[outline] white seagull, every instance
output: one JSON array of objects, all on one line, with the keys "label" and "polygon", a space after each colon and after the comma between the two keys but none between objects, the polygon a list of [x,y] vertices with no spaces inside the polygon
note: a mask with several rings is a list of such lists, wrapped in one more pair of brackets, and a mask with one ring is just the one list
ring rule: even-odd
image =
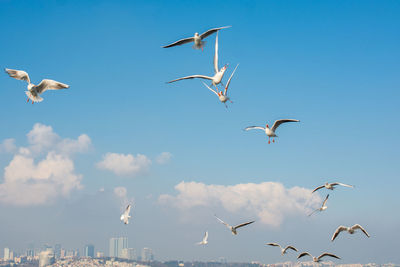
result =
[{"label": "white seagull", "polygon": [[304,252],[300,254],[297,258],[298,259],[302,257],[307,255],[311,257],[312,257],[312,258],[314,262],[318,262],[322,261],[322,258],[327,256],[332,257],[338,259],[339,259],[341,258],[333,254],[329,253],[324,253],[322,254],[318,257],[313,257],[310,253],[306,252]]},{"label": "white seagull", "polygon": [[30,80],[29,76],[27,72],[21,70],[17,70],[9,69],[6,68],[5,71],[9,76],[18,80],[23,80],[27,82],[28,84],[26,94],[28,97],[27,102],[32,101],[32,105],[35,102],[39,102],[43,101],[43,97],[38,96],[43,93],[47,90],[52,90],[65,89],[69,88],[69,85],[52,80],[48,79],[44,79],[37,85],[32,84]]},{"label": "white seagull", "polygon": [[235,68],[230,77],[225,87],[224,91],[220,91],[218,92],[210,87],[206,84],[203,82],[204,85],[210,90],[217,95],[217,96],[222,103],[224,103],[226,108],[227,108],[226,102],[229,101],[232,103],[233,103],[228,96],[227,93],[230,82],[239,64],[235,67]]},{"label": "white seagull", "polygon": [[163,48],[167,48],[175,46],[182,45],[187,43],[194,42],[193,48],[196,49],[202,49],[203,51],[203,48],[206,42],[202,40],[209,36],[216,32],[217,32],[222,29],[229,28],[232,26],[225,26],[223,27],[215,28],[207,30],[207,31],[200,35],[196,32],[193,37],[185,38],[177,41],[171,44],[164,46],[163,47]]},{"label": "white seagull", "polygon": [[342,186],[346,187],[353,188],[354,186],[341,183],[337,182],[333,183],[328,183],[329,182],[325,183],[325,184],[314,189],[312,192],[313,194],[316,191],[325,187],[327,189],[331,190],[335,189],[335,187],[339,185]]},{"label": "white seagull", "polygon": [[208,244],[208,231],[206,231],[202,241],[195,244],[200,245],[204,245]]},{"label": "white seagull", "polygon": [[124,224],[128,224],[129,222],[130,217],[131,219],[130,212],[131,206],[129,203],[125,210],[123,214],[121,215],[120,220],[124,222]]},{"label": "white seagull", "polygon": [[180,78],[168,82],[166,83],[171,83],[182,80],[189,79],[198,78],[210,80],[212,81],[211,87],[213,84],[217,89],[218,93],[218,89],[217,85],[221,82],[225,72],[227,68],[227,65],[225,65],[220,70],[218,67],[218,34],[217,32],[216,39],[215,48],[214,63],[214,67],[215,75],[211,77],[203,75],[193,75]]},{"label": "white seagull", "polygon": [[254,223],[256,221],[252,221],[244,223],[234,226],[232,226],[226,223],[219,218],[215,215],[214,216],[231,231],[233,235],[237,235],[237,229],[250,224]]},{"label": "white seagull", "polygon": [[291,249],[292,250],[297,251],[295,252],[299,251],[294,247],[289,245],[290,246],[287,246],[284,248],[278,244],[276,243],[267,243],[266,245],[272,246],[276,246],[280,248],[281,250],[282,257],[285,253],[286,255],[287,250]]},{"label": "white seagull", "polygon": [[311,214],[307,215],[310,216],[316,212],[319,211],[321,212],[327,209],[326,203],[329,197],[329,194],[328,194],[323,202],[322,206],[321,207],[321,208],[314,210]]},{"label": "white seagull", "polygon": [[284,119],[280,120],[276,120],[271,128],[270,129],[268,124],[266,124],[266,127],[256,126],[250,126],[244,129],[244,130],[248,131],[249,130],[257,129],[265,131],[265,132],[269,139],[268,142],[269,145],[270,143],[270,138],[272,137],[274,143],[274,137],[278,137],[275,132],[279,126],[283,123],[292,122],[299,122],[299,120],[291,119]]},{"label": "white seagull", "polygon": [[350,234],[354,234],[357,229],[361,230],[367,237],[371,237],[370,236],[362,226],[358,224],[356,224],[351,227],[341,226],[340,226],[337,228],[331,239],[331,241],[334,241],[337,236],[343,231],[347,231]]}]

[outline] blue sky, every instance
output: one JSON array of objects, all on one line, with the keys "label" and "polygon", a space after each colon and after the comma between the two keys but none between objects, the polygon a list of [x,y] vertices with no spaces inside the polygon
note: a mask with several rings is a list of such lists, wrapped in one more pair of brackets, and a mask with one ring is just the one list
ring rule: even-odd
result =
[{"label": "blue sky", "polygon": [[[399,232],[389,232],[400,227],[396,195],[399,183],[399,87],[400,3],[396,1],[200,1],[184,2],[176,1],[8,1],[0,0],[0,21],[2,28],[0,47],[2,67],[27,70],[34,84],[47,77],[69,84],[70,90],[44,93],[44,102],[36,105],[26,104],[24,83],[10,78],[6,74],[0,75],[1,123],[0,141],[13,137],[18,148],[28,146],[27,135],[37,123],[48,126],[62,138],[75,139],[83,133],[91,139],[86,152],[67,156],[74,164],[74,173],[81,175],[82,189],[72,190],[68,196],[56,196],[45,204],[32,206],[1,202],[2,224],[0,245],[22,250],[30,240],[39,245],[45,242],[61,243],[71,247],[81,247],[88,242],[95,243],[96,249],[107,251],[108,238],[117,235],[128,235],[132,247],[152,246],[158,259],[215,259],[221,256],[233,261],[259,260],[265,262],[294,260],[294,255],[282,259],[277,251],[263,247],[265,241],[290,242],[315,254],[328,250],[339,254],[345,262],[400,262],[400,257],[390,245],[398,244]],[[289,214],[277,228],[261,223],[244,230],[234,239],[212,217],[214,212],[234,223],[247,219],[239,210],[232,212],[222,207],[204,207],[185,210],[160,203],[159,195],[177,196],[175,186],[183,181],[225,186],[250,183],[278,182],[289,188],[297,186],[310,189],[324,182],[336,180],[356,185],[354,190],[340,189],[333,192],[326,212],[311,219]],[[211,75],[215,36],[210,36],[203,52],[191,49],[190,45],[167,49],[159,47],[176,40],[213,27],[233,25],[219,34],[220,64],[229,63],[228,74],[240,63],[230,86],[232,103],[227,110],[198,80],[166,84],[171,79],[193,74]],[[152,163],[143,171],[122,176],[96,167],[107,153],[144,154]],[[302,122],[279,127],[277,144],[268,145],[262,132],[242,132],[243,128],[250,125],[261,125],[282,118],[296,118]],[[135,198],[134,221],[127,227],[122,226],[118,220],[121,205],[113,194],[114,187],[125,187],[130,198]],[[360,236],[346,236],[332,244],[328,238],[339,224],[362,223],[373,236],[368,240]],[[203,249],[190,245],[201,238],[206,227],[210,232],[210,246]],[[0,153],[0,168],[6,168],[18,153]],[[169,152],[173,156],[167,164],[156,164],[156,157],[163,152]],[[42,153],[33,159],[38,162],[47,155]],[[348,250],[356,245],[359,249],[356,254]],[[249,211],[246,215],[258,219],[257,215]],[[48,220],[57,213],[54,223]],[[174,237],[173,246],[167,242]],[[246,253],[237,253],[248,247]],[[29,220],[22,216],[26,211]]]}]

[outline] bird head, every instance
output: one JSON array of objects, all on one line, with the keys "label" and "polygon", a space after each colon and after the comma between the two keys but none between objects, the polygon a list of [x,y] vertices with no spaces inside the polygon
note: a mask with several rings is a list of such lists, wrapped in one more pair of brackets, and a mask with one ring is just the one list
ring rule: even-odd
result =
[{"label": "bird head", "polygon": [[225,72],[227,68],[228,64],[225,64],[220,70],[221,72]]},{"label": "bird head", "polygon": [[195,35],[196,37],[199,36],[199,33],[196,32]]}]

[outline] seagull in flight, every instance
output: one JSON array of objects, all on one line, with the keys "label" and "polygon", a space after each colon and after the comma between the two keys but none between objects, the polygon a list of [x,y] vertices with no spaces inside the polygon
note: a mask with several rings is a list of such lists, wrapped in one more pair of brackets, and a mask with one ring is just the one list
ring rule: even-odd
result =
[{"label": "seagull in flight", "polygon": [[121,215],[120,220],[124,222],[125,225],[126,223],[126,226],[129,222],[130,217],[131,219],[130,212],[131,208],[131,204],[128,204],[123,214]]},{"label": "seagull in flight", "polygon": [[163,48],[167,48],[185,44],[187,43],[194,42],[193,48],[196,49],[202,49],[203,51],[203,46],[204,48],[206,42],[202,40],[209,36],[217,32],[222,29],[229,28],[232,26],[223,26],[225,27],[221,27],[210,29],[200,35],[196,32],[193,37],[185,38],[177,41],[171,44],[164,46],[163,47]]},{"label": "seagull in flight", "polygon": [[266,127],[256,126],[250,126],[245,128],[244,130],[246,131],[250,130],[257,129],[265,131],[265,132],[268,137],[268,144],[272,143],[270,141],[271,136],[273,138],[273,142],[275,142],[274,138],[277,137],[278,137],[275,132],[280,125],[284,123],[293,122],[299,122],[299,120],[291,119],[284,119],[280,120],[276,120],[270,129],[268,124],[266,124]]},{"label": "seagull in flight", "polygon": [[322,261],[322,258],[327,256],[332,257],[338,259],[339,259],[341,258],[333,254],[329,253],[324,253],[322,254],[318,257],[313,257],[310,253],[306,252],[304,252],[300,254],[297,258],[298,259],[302,257],[307,255],[311,257],[312,257],[313,261],[314,262],[318,263],[318,262]]},{"label": "seagull in flight", "polygon": [[32,101],[32,105],[35,102],[39,102],[43,101],[43,98],[39,96],[41,94],[48,90],[54,90],[65,89],[69,88],[69,85],[52,80],[48,79],[44,79],[37,85],[32,84],[29,77],[28,73],[22,70],[18,70],[10,69],[6,68],[5,71],[9,76],[18,80],[22,80],[27,82],[28,84],[26,93],[27,97],[28,97],[27,102]]},{"label": "seagull in flight", "polygon": [[357,229],[361,230],[369,239],[370,236],[362,226],[358,224],[356,224],[350,227],[343,226],[339,226],[336,230],[331,239],[331,241],[334,241],[337,236],[343,231],[347,231],[350,234],[354,234]]},{"label": "seagull in flight", "polygon": [[323,202],[322,206],[321,207],[321,208],[314,210],[311,214],[307,215],[310,216],[314,214],[315,212],[319,211],[321,212],[327,209],[326,203],[329,197],[329,194],[328,194]]},{"label": "seagull in flight", "polygon": [[208,244],[208,231],[206,231],[202,241],[195,244],[200,245],[204,245]]},{"label": "seagull in flight", "polygon": [[217,95],[217,96],[222,103],[224,103],[226,108],[227,108],[226,102],[229,101],[232,103],[233,103],[228,96],[227,93],[230,82],[239,64],[235,67],[235,68],[230,77],[225,87],[224,91],[220,91],[218,92],[207,85],[207,84],[203,82],[204,85],[210,90]]},{"label": "seagull in flight", "polygon": [[328,183],[328,182],[326,183],[325,184],[314,189],[312,192],[313,194],[316,191],[325,187],[325,188],[330,190],[334,190],[336,186],[340,185],[341,186],[352,188],[355,186],[350,185],[337,182],[333,183]]},{"label": "seagull in flight", "polygon": [[279,247],[281,250],[281,255],[284,256],[282,255],[286,254],[287,250],[291,249],[292,250],[297,251],[295,252],[299,251],[294,247],[289,245],[290,246],[287,246],[284,248],[278,244],[276,243],[267,243],[266,245]]},{"label": "seagull in flight", "polygon": [[212,82],[210,86],[215,86],[218,94],[219,90],[217,86],[221,82],[225,72],[227,68],[227,64],[223,66],[220,70],[218,67],[218,33],[217,31],[216,38],[215,48],[214,63],[214,71],[215,73],[213,77],[202,75],[193,75],[180,78],[168,82],[166,83],[171,83],[182,80],[188,79],[192,79],[197,78],[209,80]]},{"label": "seagull in flight", "polygon": [[256,221],[252,221],[244,223],[234,226],[232,226],[223,221],[215,215],[214,216],[223,224],[231,231],[233,235],[237,235],[237,229],[253,223]]}]

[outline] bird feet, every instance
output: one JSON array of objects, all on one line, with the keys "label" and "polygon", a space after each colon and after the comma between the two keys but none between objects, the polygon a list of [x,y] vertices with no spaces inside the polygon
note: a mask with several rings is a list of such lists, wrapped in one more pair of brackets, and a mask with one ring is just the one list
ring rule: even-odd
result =
[{"label": "bird feet", "polygon": [[269,139],[268,144],[270,144],[271,143]]},{"label": "bird feet", "polygon": [[29,97],[27,100],[27,103],[29,103]]},{"label": "bird feet", "polygon": [[273,138],[273,143],[275,143],[275,140]]}]

